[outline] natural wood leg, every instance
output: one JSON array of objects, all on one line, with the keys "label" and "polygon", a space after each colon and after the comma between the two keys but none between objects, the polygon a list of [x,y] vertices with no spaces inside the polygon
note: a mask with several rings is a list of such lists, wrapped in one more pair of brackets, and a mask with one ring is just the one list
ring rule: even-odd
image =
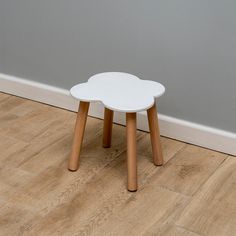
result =
[{"label": "natural wood leg", "polygon": [[80,153],[83,139],[85,127],[87,119],[87,117],[89,106],[89,102],[83,102],[81,101],[79,105],[79,109],[77,114],[77,118],[74,132],[74,136],[73,141],[71,155],[69,160],[68,169],[72,171],[76,171],[78,169]]},{"label": "natural wood leg", "polygon": [[160,138],[159,126],[158,121],[156,105],[154,104],[151,108],[147,110],[149,126],[150,132],[151,140],[153,155],[154,164],[158,166],[161,165],[163,165],[163,157],[161,145]]},{"label": "natural wood leg", "polygon": [[105,148],[109,148],[111,145],[112,132],[113,116],[114,112],[111,110],[107,108],[105,108],[104,113],[104,119],[103,136],[103,147]]},{"label": "natural wood leg", "polygon": [[131,191],[136,191],[137,189],[137,168],[136,142],[136,113],[126,113],[126,123],[127,129],[126,127],[127,137],[127,159],[128,179],[128,190]]}]

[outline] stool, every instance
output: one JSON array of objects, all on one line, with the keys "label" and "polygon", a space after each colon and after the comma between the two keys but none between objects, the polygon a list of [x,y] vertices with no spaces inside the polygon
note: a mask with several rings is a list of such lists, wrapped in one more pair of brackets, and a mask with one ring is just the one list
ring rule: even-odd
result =
[{"label": "stool", "polygon": [[160,97],[165,91],[164,86],[157,82],[146,80],[142,80],[135,76],[127,73],[115,72],[106,72],[104,73],[96,74],[89,79],[88,82],[79,84],[72,87],[70,91],[72,96],[80,101],[75,128],[71,154],[69,161],[68,169],[75,172],[78,168],[80,154],[89,107],[90,102],[100,102],[105,106],[104,117],[103,142],[103,147],[107,148],[111,146],[112,127],[113,119],[113,111],[126,112],[127,153],[127,159],[128,179],[127,183],[129,191],[137,191],[137,168],[136,145],[136,113],[140,111],[147,110],[148,120],[150,132],[154,164],[158,166],[163,164],[163,158],[160,140],[160,137],[155,98]]}]

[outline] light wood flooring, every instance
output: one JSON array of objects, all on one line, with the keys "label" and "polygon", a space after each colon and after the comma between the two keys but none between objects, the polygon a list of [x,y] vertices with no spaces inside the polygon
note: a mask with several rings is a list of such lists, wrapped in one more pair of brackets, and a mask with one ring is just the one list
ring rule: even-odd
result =
[{"label": "light wood flooring", "polygon": [[71,112],[24,99],[0,93],[0,235],[6,236],[25,235],[66,235],[70,236],[81,235],[113,235],[124,236],[129,235],[198,236],[202,235],[223,236],[236,235],[236,158],[230,156],[163,137],[161,140],[163,148],[165,163],[164,167],[157,167],[153,165],[149,133],[138,131],[137,137],[138,157],[138,170],[139,190],[135,193],[131,193],[126,190],[126,146],[125,127],[114,125],[112,147],[107,149],[102,148],[102,120],[89,118],[87,124],[81,156],[81,164],[78,172],[68,172],[67,167],[67,161],[70,151],[76,114]]}]

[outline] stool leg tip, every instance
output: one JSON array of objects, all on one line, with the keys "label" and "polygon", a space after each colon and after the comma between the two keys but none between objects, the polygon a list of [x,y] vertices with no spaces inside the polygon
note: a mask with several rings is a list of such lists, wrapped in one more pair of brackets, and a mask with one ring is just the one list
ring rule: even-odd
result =
[{"label": "stool leg tip", "polygon": [[68,170],[71,172],[76,172],[78,168],[69,168],[68,166]]},{"label": "stool leg tip", "polygon": [[128,189],[129,192],[137,192],[137,189],[134,190]]},{"label": "stool leg tip", "polygon": [[103,148],[110,148],[111,146],[112,145],[107,145],[103,144]]},{"label": "stool leg tip", "polygon": [[164,165],[162,164],[164,163],[154,163],[155,166],[159,166],[159,167]]}]

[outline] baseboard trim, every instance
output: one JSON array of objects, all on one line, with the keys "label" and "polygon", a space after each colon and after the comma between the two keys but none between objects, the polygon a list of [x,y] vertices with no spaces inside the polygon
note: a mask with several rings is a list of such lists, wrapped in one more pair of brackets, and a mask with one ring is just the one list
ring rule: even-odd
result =
[{"label": "baseboard trim", "polygon": [[[232,155],[236,155],[236,133],[232,133],[230,132],[183,120],[160,114],[159,115],[160,131],[161,135],[189,143],[207,148]],[[29,99],[73,111],[77,111],[78,106],[78,102],[71,97],[68,90],[59,88],[52,86],[4,74],[0,74],[0,91],[6,93]],[[103,106],[99,103],[93,103],[90,107],[89,115],[98,118],[103,118]],[[146,112],[141,112],[137,114],[138,120],[138,129],[146,131],[149,131],[147,120]],[[116,123],[124,125],[125,123],[125,115],[116,111],[114,119]]]}]

